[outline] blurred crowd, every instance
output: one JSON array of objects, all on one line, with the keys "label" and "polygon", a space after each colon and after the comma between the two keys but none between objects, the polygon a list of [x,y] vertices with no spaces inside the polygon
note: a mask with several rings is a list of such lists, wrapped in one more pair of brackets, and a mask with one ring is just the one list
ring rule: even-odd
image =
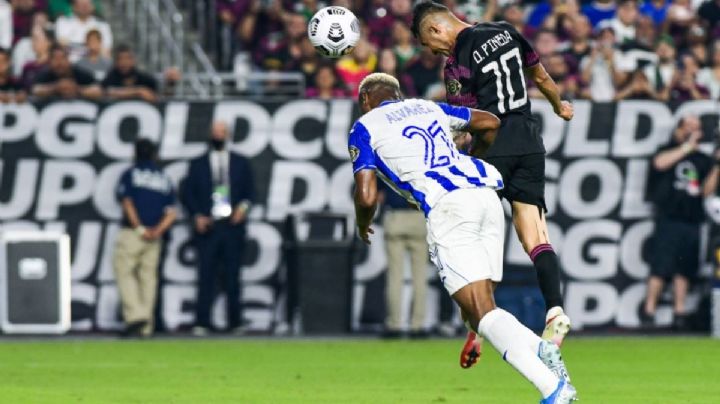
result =
[{"label": "blurred crowd", "polygon": [[[444,0],[454,13],[469,22],[507,20],[533,43],[545,66],[561,87],[565,97],[589,99],[600,102],[628,99],[652,99],[678,102],[697,99],[719,99],[720,92],[720,0],[683,0],[661,1],[610,0],[582,1],[575,0],[525,1],[489,0],[485,2],[454,0]],[[298,71],[306,77],[307,96],[322,98],[353,96],[359,82],[365,75],[377,71],[387,72],[399,77],[406,95],[435,99],[443,98],[442,71],[443,59],[420,47],[409,31],[413,0],[334,0],[329,2],[273,0],[218,0],[217,4],[219,20],[231,28],[234,35],[233,45],[236,51],[250,56],[251,69],[262,71]],[[337,61],[318,56],[306,36],[306,23],[316,11],[326,5],[337,5],[349,8],[361,19],[363,36],[352,54]],[[537,89],[530,89],[531,96],[539,96]]]},{"label": "blurred crowd", "polygon": [[[141,71],[137,68],[132,48],[122,44],[113,44],[113,36],[109,24],[100,17],[100,1],[93,0],[0,0],[0,102],[24,102],[29,96],[39,100],[52,98],[121,99],[133,98],[154,101],[158,96],[158,83],[154,75]],[[181,77],[178,69],[170,69],[165,72],[164,83],[169,88]]]},{"label": "blurred crowd", "polygon": [[[675,0],[669,1],[603,0],[589,1],[567,0],[533,1],[491,0],[480,2],[469,0],[444,0],[454,13],[469,22],[506,20],[511,23],[533,43],[545,66],[560,86],[566,98],[581,98],[604,102],[626,99],[650,99],[678,102],[697,99],[719,99],[720,92],[720,0]],[[231,46],[244,66],[234,66],[236,71],[289,71],[302,73],[306,83],[306,96],[324,99],[354,96],[359,82],[369,73],[379,71],[390,73],[399,78],[406,95],[435,99],[445,98],[442,80],[443,58],[419,46],[409,30],[413,0],[332,0],[325,2],[314,0],[216,0],[218,23],[232,31]],[[22,101],[29,97],[137,98],[152,101],[159,96],[155,75],[137,70],[131,47],[114,45],[110,26],[101,17],[99,0],[0,0],[0,102]],[[352,54],[338,60],[323,58],[315,50],[306,35],[307,22],[318,9],[331,4],[350,8],[361,20],[363,36]],[[170,69],[162,75],[164,88],[170,89],[181,78],[178,69]],[[537,89],[530,88],[530,96],[539,96]]]}]

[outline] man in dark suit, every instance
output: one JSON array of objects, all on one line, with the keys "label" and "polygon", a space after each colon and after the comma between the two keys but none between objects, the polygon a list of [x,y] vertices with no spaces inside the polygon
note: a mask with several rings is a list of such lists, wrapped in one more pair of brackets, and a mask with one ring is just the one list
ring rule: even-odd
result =
[{"label": "man in dark suit", "polygon": [[250,164],[246,158],[227,149],[228,127],[224,122],[214,122],[211,127],[208,153],[191,161],[183,187],[183,201],[188,211],[193,228],[194,241],[198,251],[199,272],[198,277],[198,290],[196,306],[196,322],[193,332],[197,335],[206,335],[211,327],[210,314],[215,295],[215,286],[218,279],[227,293],[227,329],[242,334],[241,309],[240,266],[246,238],[246,225],[247,213],[254,195],[253,178]]}]

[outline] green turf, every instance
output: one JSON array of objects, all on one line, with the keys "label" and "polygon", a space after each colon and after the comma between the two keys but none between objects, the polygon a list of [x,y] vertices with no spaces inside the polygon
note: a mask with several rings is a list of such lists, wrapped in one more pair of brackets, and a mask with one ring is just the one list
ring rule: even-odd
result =
[{"label": "green turf", "polygon": [[[461,370],[456,362],[460,340],[403,341],[343,340],[214,340],[94,341],[61,340],[45,342],[0,342],[0,403],[383,403],[538,403],[539,396],[530,384],[512,369],[486,344],[483,360],[472,370]],[[601,403],[720,403],[720,342],[708,339],[676,338],[573,338],[562,349],[582,404]]]}]

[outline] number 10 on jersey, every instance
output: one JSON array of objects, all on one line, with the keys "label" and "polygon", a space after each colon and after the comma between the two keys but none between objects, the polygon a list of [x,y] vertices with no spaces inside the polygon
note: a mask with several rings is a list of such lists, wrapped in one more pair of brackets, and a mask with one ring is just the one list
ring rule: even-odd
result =
[{"label": "number 10 on jersey", "polygon": [[[521,107],[527,103],[527,94],[526,85],[522,73],[523,65],[519,48],[513,48],[513,49],[501,55],[499,61],[493,61],[484,66],[481,70],[484,74],[491,71],[495,74],[498,100],[498,112],[503,113]],[[517,93],[513,87],[510,67],[508,65],[508,61],[514,58],[517,59],[519,80],[522,86],[522,97]],[[508,105],[508,109],[505,108],[505,91],[507,91]]]}]

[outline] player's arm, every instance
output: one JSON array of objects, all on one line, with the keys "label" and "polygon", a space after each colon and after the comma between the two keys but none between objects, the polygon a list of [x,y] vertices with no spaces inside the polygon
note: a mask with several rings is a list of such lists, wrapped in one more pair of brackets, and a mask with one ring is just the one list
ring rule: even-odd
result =
[{"label": "player's arm", "polygon": [[537,87],[545,97],[551,104],[556,114],[566,120],[572,119],[574,113],[572,105],[568,101],[564,101],[561,99],[559,89],[555,82],[545,69],[541,62],[534,65],[526,69],[526,75],[535,83]]},{"label": "player's arm", "polygon": [[377,177],[374,170],[367,169],[363,169],[355,173],[355,184],[354,201],[356,216],[356,220],[360,238],[367,244],[370,244],[369,235],[375,233],[370,226],[376,212],[378,195],[377,186]]},{"label": "player's arm", "polygon": [[370,244],[369,235],[374,233],[370,226],[376,211],[378,195],[377,184],[375,155],[370,144],[370,135],[366,127],[361,122],[356,122],[352,127],[348,141],[349,152],[352,162],[355,181],[354,202],[356,214],[356,222],[358,229],[359,236],[366,244]]},{"label": "player's arm", "polygon": [[[450,127],[454,130],[459,131],[469,131],[473,133],[472,139],[468,150],[470,154],[477,157],[481,157],[493,143],[496,137],[498,129],[501,123],[500,119],[492,113],[486,111],[441,103],[437,104],[449,118]],[[459,150],[466,149],[464,144],[458,145],[458,137],[454,138]],[[463,138],[459,140],[466,142]]]}]

